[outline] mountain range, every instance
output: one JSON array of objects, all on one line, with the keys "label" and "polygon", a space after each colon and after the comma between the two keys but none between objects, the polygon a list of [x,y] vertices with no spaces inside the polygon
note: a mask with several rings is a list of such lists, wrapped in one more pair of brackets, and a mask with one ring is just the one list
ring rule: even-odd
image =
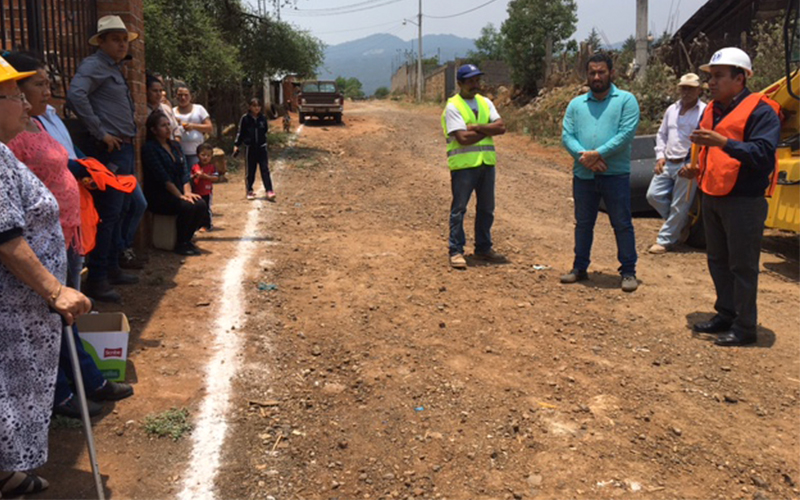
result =
[{"label": "mountain range", "polygon": [[[364,38],[327,47],[325,51],[325,60],[318,73],[320,79],[333,79],[340,76],[347,78],[355,77],[362,82],[365,95],[372,95],[376,89],[382,86],[390,87],[391,77],[394,72],[406,59],[406,54],[412,51],[416,54],[416,41],[405,41],[391,34],[376,34]],[[438,56],[441,63],[460,57],[465,57],[469,51],[475,50],[474,40],[450,35],[424,35],[423,40],[424,58]]]}]

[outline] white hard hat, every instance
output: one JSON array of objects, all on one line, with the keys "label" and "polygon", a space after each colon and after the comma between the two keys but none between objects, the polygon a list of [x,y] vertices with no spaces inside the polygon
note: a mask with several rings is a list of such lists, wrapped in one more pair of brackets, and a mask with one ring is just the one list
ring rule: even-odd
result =
[{"label": "white hard hat", "polygon": [[710,72],[710,67],[724,65],[738,67],[744,69],[748,78],[753,75],[751,60],[747,53],[740,49],[735,47],[727,47],[719,50],[713,54],[708,64],[701,65],[699,69],[705,72]]}]

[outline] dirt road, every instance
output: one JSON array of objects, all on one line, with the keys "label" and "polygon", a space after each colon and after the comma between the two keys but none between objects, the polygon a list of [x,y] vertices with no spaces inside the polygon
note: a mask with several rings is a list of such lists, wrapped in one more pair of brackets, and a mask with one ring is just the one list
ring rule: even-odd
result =
[{"label": "dirt road", "polygon": [[[636,219],[640,290],[630,295],[620,291],[613,234],[605,216],[598,220],[590,282],[564,287],[557,278],[572,262],[572,212],[569,160],[559,148],[546,149],[514,133],[500,138],[494,248],[510,257],[511,264],[495,266],[472,262],[463,273],[448,268],[446,238],[450,194],[438,108],[382,102],[351,104],[343,126],[307,125],[276,171],[278,203],[245,202],[240,177],[215,192],[218,231],[201,235],[197,244],[208,253],[187,260],[154,251],[141,285],[126,291],[124,308],[133,319],[132,357],[136,394],[96,421],[98,449],[111,498],[172,498],[185,493],[200,462],[214,461],[205,450],[198,456],[196,435],[177,441],[148,438],[140,426],[143,415],[183,406],[199,416],[208,395],[207,363],[225,346],[214,344],[230,283],[225,282],[226,266],[246,245],[253,257],[232,267],[241,269],[242,314],[223,330],[241,342],[219,366],[235,367],[228,407],[217,423],[227,427],[214,486],[200,497],[227,499],[529,498],[758,499],[797,498],[800,493],[798,271],[796,240],[774,235],[764,247],[789,249],[789,257],[765,251],[759,298],[761,326],[757,347],[724,349],[690,333],[688,325],[711,314],[714,295],[703,254],[690,249],[658,256],[647,255],[661,221]],[[54,429],[47,475],[53,486],[45,498],[92,498],[92,484],[79,429]],[[474,204],[465,225],[470,242]],[[257,228],[253,234],[243,234],[251,217]]]}]

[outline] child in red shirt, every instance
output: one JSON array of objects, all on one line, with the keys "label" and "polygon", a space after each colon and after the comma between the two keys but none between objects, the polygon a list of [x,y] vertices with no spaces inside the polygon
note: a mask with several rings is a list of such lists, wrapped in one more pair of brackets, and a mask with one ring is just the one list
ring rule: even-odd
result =
[{"label": "child in red shirt", "polygon": [[212,230],[211,217],[211,206],[213,191],[213,184],[226,181],[223,173],[221,177],[212,161],[213,151],[213,147],[206,142],[197,147],[197,152],[199,163],[194,165],[191,171],[192,187],[192,191],[200,196],[206,202],[209,212],[209,226],[205,229]]}]

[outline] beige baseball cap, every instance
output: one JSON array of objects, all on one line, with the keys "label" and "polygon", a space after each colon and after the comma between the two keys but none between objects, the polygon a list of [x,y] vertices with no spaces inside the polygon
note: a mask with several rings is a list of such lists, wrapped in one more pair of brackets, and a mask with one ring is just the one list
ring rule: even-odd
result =
[{"label": "beige baseball cap", "polygon": [[678,83],[678,86],[696,87],[700,87],[701,83],[700,79],[698,75],[694,73],[688,73],[683,75]]}]

